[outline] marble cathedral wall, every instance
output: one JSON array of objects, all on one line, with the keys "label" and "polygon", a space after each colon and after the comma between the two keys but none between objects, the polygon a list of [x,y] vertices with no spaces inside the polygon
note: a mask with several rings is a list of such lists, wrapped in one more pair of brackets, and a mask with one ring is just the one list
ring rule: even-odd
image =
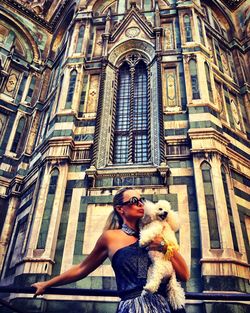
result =
[{"label": "marble cathedral wall", "polygon": [[[45,5],[24,4],[20,1],[3,1],[0,5],[0,183],[1,232],[0,247],[1,284],[29,286],[32,282],[59,274],[82,260],[89,254],[104,226],[105,220],[112,208],[112,197],[121,186],[134,186],[149,200],[167,199],[182,218],[179,234],[180,249],[191,271],[191,279],[184,285],[187,292],[218,291],[249,292],[250,185],[249,158],[250,149],[249,72],[249,48],[248,7],[244,4],[238,8],[229,9],[220,1],[131,1],[108,1],[66,1],[56,6],[45,0]],[[74,299],[75,308],[88,307],[88,312],[114,312],[117,299],[65,296],[63,303],[58,295],[45,295],[42,300],[33,301],[30,294],[25,301],[13,294],[13,302],[30,304],[30,312],[67,311]],[[74,288],[115,289],[115,278],[108,260],[87,278],[69,286]],[[247,309],[244,304],[209,303],[198,301],[187,301],[187,312],[212,312]],[[136,119],[134,111],[139,101],[143,101]],[[128,122],[136,120],[136,133]],[[122,85],[124,80],[119,77],[129,77],[129,84]],[[126,103],[129,103],[130,113],[125,117]],[[128,126],[120,130],[118,120]],[[121,94],[126,89],[130,94]]]}]

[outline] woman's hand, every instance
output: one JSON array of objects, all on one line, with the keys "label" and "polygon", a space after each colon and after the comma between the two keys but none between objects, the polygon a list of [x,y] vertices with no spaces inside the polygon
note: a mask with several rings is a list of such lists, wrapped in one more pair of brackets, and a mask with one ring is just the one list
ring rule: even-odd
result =
[{"label": "woman's hand", "polygon": [[165,254],[167,250],[167,246],[164,240],[161,236],[156,236],[152,242],[148,245],[147,249],[153,251],[157,251],[161,252]]},{"label": "woman's hand", "polygon": [[[175,250],[170,260],[176,272],[177,278],[184,282],[188,280],[189,280],[190,276],[189,270],[186,263],[184,259],[181,255],[177,250]],[[152,242],[148,245],[147,249],[149,250],[156,251],[160,251],[165,254],[167,251],[168,247],[164,240],[161,236],[156,236]],[[160,244],[162,243],[166,244],[164,245]]]},{"label": "woman's hand", "polygon": [[31,286],[35,288],[36,288],[36,293],[35,291],[34,297],[37,297],[39,295],[43,295],[45,291],[45,290],[47,287],[47,282],[38,282],[31,285]]},{"label": "woman's hand", "polygon": [[85,277],[99,266],[104,262],[108,255],[108,248],[106,242],[107,240],[104,233],[98,240],[93,250],[90,254],[84,261],[77,265],[73,266],[65,272],[59,275],[54,277],[51,279],[44,282],[38,282],[31,285],[32,287],[36,288],[36,293],[35,291],[34,297],[39,295],[43,295],[48,287],[52,287],[64,285],[73,282],[77,281]]}]

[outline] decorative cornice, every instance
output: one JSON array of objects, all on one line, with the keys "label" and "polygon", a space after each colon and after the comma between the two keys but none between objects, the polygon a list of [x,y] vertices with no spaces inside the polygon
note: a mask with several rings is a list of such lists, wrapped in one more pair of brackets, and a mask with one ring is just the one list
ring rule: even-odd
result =
[{"label": "decorative cornice", "polygon": [[216,130],[211,128],[209,129],[205,128],[207,129],[190,129],[188,132],[188,134],[191,140],[198,139],[198,140],[211,139],[217,140],[217,141],[226,146],[231,142],[220,133]]},{"label": "decorative cornice", "polygon": [[[213,257],[215,258],[208,257],[210,258],[203,258],[199,261],[202,263],[220,263],[218,264],[225,263],[234,264],[246,267],[247,268],[249,268],[250,266],[249,264],[243,261],[231,258]],[[218,252],[218,250],[222,251],[224,250],[217,249]]]},{"label": "decorative cornice", "polygon": [[120,167],[116,166],[111,166],[101,169],[96,169],[95,166],[91,166],[90,168],[85,171],[88,176],[89,177],[94,178],[113,177],[132,177],[151,176],[154,174],[158,174],[158,173],[163,177],[167,176],[169,173],[169,168],[167,164],[163,163],[159,166],[151,165],[142,165],[144,166],[133,165]]},{"label": "decorative cornice", "polygon": [[14,9],[22,15],[36,23],[50,32],[53,33],[60,18],[66,7],[70,4],[71,0],[66,0],[60,5],[58,10],[54,14],[49,22],[45,20],[44,16],[39,15],[28,6],[25,5],[15,0],[2,0],[2,2],[6,4],[10,7]]},{"label": "decorative cornice", "polygon": [[2,0],[2,2],[13,8],[21,14],[28,18],[32,20],[41,26],[45,28],[49,31],[51,32],[52,30],[50,24],[42,18],[36,14],[26,7],[16,1],[12,0]]}]

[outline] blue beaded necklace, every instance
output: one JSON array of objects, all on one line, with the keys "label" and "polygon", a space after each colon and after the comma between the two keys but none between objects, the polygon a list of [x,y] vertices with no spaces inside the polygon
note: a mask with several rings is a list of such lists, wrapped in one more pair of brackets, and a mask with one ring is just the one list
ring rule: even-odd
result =
[{"label": "blue beaded necklace", "polygon": [[133,237],[139,238],[139,231],[137,231],[128,226],[129,225],[123,224],[121,230],[125,233],[130,236],[135,236]]}]

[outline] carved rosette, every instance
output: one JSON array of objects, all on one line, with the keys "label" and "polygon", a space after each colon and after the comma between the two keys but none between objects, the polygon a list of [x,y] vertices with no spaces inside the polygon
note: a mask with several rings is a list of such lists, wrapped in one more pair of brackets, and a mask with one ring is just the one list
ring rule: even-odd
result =
[{"label": "carved rosette", "polygon": [[131,27],[127,29],[125,33],[127,37],[132,38],[133,38],[137,37],[140,33],[141,32],[139,28],[137,27]]}]

